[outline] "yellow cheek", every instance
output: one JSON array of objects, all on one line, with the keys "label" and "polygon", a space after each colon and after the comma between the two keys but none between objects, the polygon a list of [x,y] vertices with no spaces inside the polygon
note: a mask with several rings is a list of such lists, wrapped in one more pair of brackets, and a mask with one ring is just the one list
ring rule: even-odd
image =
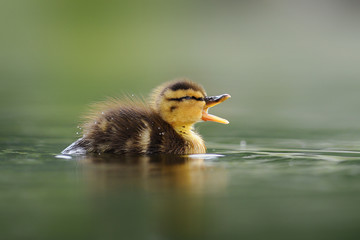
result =
[{"label": "yellow cheek", "polygon": [[188,116],[189,115],[191,116],[201,114],[203,108],[204,107],[199,105],[199,104],[188,104],[186,107],[186,111]]},{"label": "yellow cheek", "polygon": [[[185,123],[194,123],[200,120],[202,115],[202,111],[205,104],[204,102],[200,102],[192,100],[190,101],[174,102],[168,101],[170,102],[164,102],[161,104],[160,113],[164,120],[168,122],[173,124],[176,123],[180,124]],[[172,110],[170,109],[173,107],[177,107]]]},{"label": "yellow cheek", "polygon": [[200,102],[192,101],[188,101],[190,102],[182,102],[184,103],[180,104],[179,109],[178,111],[180,116],[182,117],[184,121],[191,122],[195,122],[200,120],[202,114],[202,110],[204,106],[204,103]]}]

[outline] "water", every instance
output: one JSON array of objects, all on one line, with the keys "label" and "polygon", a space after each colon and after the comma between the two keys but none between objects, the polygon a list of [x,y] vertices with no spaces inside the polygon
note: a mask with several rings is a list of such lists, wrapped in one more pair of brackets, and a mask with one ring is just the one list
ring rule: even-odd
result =
[{"label": "water", "polygon": [[270,138],[225,136],[221,137],[207,136],[209,154],[184,157],[168,156],[153,156],[129,157],[109,155],[72,157],[59,155],[60,150],[70,142],[68,138],[38,137],[1,138],[0,169],[0,222],[2,239],[62,239],[66,238],[93,239],[236,239],[244,238],[273,239],[356,239],[359,232],[360,214],[360,161],[359,142],[335,134],[330,141],[328,133],[316,138],[309,133],[304,133],[301,139]]}]

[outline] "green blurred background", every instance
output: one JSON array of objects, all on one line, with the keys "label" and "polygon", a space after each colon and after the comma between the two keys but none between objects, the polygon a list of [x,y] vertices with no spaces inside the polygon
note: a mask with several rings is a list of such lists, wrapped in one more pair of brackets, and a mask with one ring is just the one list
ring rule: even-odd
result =
[{"label": "green blurred background", "polygon": [[76,126],[79,117],[87,109],[87,105],[95,101],[102,100],[107,96],[120,96],[124,93],[147,95],[150,89],[162,82],[178,77],[186,76],[204,85],[209,94],[230,93],[233,99],[212,111],[229,119],[235,129],[345,129],[358,130],[360,113],[358,105],[360,98],[360,40],[359,15],[360,5],[357,1],[330,0],[326,1],[155,1],[88,1],[2,0],[0,8],[1,27],[0,58],[1,132],[9,134],[39,134],[43,131],[49,134],[53,128]]}]

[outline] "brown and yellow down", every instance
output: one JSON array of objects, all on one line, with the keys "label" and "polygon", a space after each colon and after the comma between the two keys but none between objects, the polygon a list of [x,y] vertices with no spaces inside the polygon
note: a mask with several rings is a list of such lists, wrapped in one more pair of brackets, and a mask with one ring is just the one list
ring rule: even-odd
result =
[{"label": "brown and yellow down", "polygon": [[82,127],[83,131],[83,136],[68,147],[61,153],[66,154],[101,153],[108,153],[125,154],[129,153],[140,154],[153,154],[157,153],[176,154],[185,154],[206,153],[206,148],[204,142],[199,134],[193,130],[193,125],[201,120],[206,121],[213,121],[228,124],[227,120],[208,114],[208,108],[216,105],[226,100],[231,95],[225,94],[213,97],[208,97],[202,86],[186,79],[183,79],[165,83],[153,90],[148,103],[142,101],[130,99],[122,100],[113,99],[102,103],[96,104],[92,113],[87,116],[85,122]]}]

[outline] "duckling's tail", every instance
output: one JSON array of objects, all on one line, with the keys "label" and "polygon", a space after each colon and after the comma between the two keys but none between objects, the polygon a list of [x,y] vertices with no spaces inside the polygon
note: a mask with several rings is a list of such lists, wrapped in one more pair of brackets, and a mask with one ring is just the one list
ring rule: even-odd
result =
[{"label": "duckling's tail", "polygon": [[62,151],[61,154],[74,155],[81,155],[86,153],[87,152],[85,147],[86,145],[85,140],[82,138],[81,138],[74,142]]}]

